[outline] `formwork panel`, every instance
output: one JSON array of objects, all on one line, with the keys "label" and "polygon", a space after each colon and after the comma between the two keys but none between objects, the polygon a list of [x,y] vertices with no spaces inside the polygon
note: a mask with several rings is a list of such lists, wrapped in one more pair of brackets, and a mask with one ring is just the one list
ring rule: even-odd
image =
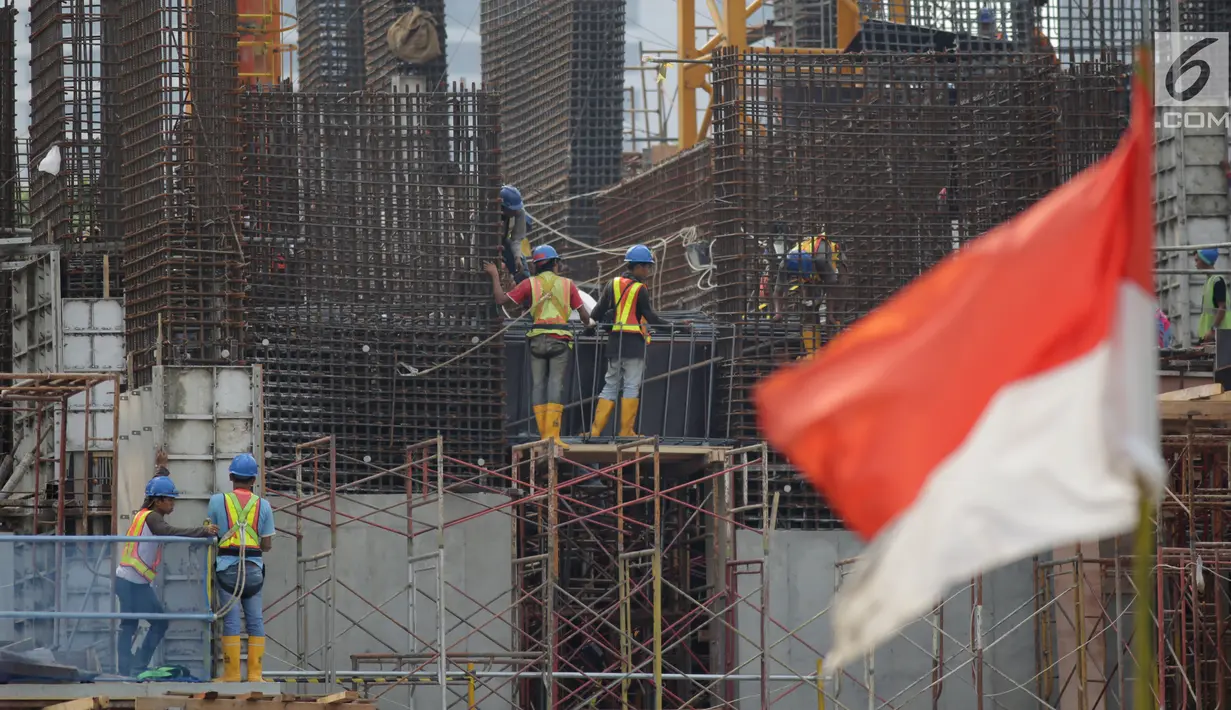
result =
[{"label": "formwork panel", "polygon": [[254,136],[243,156],[247,173],[244,209],[252,293],[248,315],[252,360],[266,364],[267,448],[273,466],[294,461],[294,445],[326,435],[339,436],[349,473],[364,461],[392,468],[402,460],[405,444],[442,434],[469,457],[495,461],[503,459],[504,366],[501,341],[492,339],[501,321],[481,269],[499,245],[497,204],[500,181],[497,165],[495,101],[480,91],[376,94],[245,93],[243,120]]},{"label": "formwork panel", "polygon": [[242,359],[244,282],[240,208],[241,178],[239,155],[243,141],[237,120],[238,56],[235,0],[130,0],[122,5],[121,30],[123,53],[120,83],[123,118],[123,200],[127,347],[137,385],[147,383],[154,364],[222,365]]}]

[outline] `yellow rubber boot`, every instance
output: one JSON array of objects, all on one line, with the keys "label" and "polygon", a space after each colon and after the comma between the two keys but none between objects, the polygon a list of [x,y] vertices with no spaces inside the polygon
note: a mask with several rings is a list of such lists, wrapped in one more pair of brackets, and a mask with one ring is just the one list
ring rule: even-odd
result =
[{"label": "yellow rubber boot", "polygon": [[221,641],[223,660],[223,670],[218,682],[241,682],[241,638],[237,636],[223,636]]},{"label": "yellow rubber boot", "polygon": [[600,398],[597,403],[592,429],[590,433],[591,437],[600,437],[607,424],[614,409],[615,405],[614,401]]},{"label": "yellow rubber boot", "polygon": [[547,418],[548,414],[547,409],[547,405],[535,405],[533,408],[536,420],[539,438],[541,440],[549,438]]},{"label": "yellow rubber boot", "polygon": [[265,651],[265,637],[248,637],[247,682],[253,683],[264,682],[263,675],[263,659]]},{"label": "yellow rubber boot", "polygon": [[560,435],[564,406],[561,404],[548,404],[548,428],[550,432],[550,437],[561,450],[566,450],[570,447],[561,440]]},{"label": "yellow rubber boot", "polygon": [[621,399],[621,424],[619,436],[624,437],[635,437],[634,427],[639,405],[639,399]]}]

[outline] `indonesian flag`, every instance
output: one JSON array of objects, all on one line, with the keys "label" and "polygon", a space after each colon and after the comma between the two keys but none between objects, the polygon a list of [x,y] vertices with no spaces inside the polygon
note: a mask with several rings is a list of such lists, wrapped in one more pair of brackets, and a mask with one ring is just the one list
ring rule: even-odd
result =
[{"label": "indonesian flag", "polygon": [[1027,211],[948,258],[840,336],[810,360],[774,375],[759,386],[757,404],[764,434],[821,491],[849,528],[871,542],[833,604],[835,647],[825,665],[838,667],[864,654],[933,607],[951,587],[989,569],[1071,542],[1103,538],[1131,530],[1137,521],[1140,490],[1161,496],[1164,468],[1158,450],[1155,300],[1153,290],[1153,109],[1140,77],[1135,87],[1132,123],[1117,150]]}]

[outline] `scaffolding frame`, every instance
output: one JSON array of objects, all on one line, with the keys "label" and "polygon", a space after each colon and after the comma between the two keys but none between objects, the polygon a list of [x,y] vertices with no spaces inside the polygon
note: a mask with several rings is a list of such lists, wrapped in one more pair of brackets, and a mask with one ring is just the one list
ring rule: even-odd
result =
[{"label": "scaffolding frame", "polygon": [[[765,579],[773,522],[766,448],[763,444],[735,450],[661,446],[656,439],[640,439],[577,456],[544,441],[515,446],[511,465],[493,470],[447,456],[440,437],[408,447],[405,464],[388,470],[373,466],[369,477],[338,484],[337,467],[363,462],[345,460],[331,436],[300,445],[297,463],[264,472],[264,487],[275,511],[293,517],[298,573],[295,588],[266,603],[266,624],[294,609],[297,639],[269,638],[292,671],[265,670],[271,679],[364,687],[377,699],[400,687],[431,694],[418,702],[480,706],[487,698],[499,698],[517,707],[571,707],[595,701],[631,705],[738,707],[742,698],[768,706],[799,691],[817,695],[822,686],[818,663],[795,669],[773,649],[799,632],[772,618]],[[509,558],[511,587],[489,601],[436,574],[435,585],[417,582],[425,567],[453,564],[445,549],[451,530],[484,516],[507,518],[514,547]],[[357,523],[407,541],[407,588],[380,602],[337,577],[338,528]],[[371,617],[410,636],[416,649],[352,655],[350,671],[327,649],[353,627],[382,643],[364,624]],[[405,481],[406,499],[377,506],[350,494],[389,476]],[[446,518],[445,502],[452,498],[475,503],[477,493],[497,494],[503,501]],[[307,629],[312,598],[325,609],[325,638],[311,638]],[[434,629],[416,629],[415,606],[434,612]],[[366,612],[358,615],[338,608],[340,593],[361,601]],[[313,525],[326,529],[328,542],[317,550],[309,543]],[[499,650],[469,651],[473,640],[494,641],[503,632]],[[374,518],[388,514],[405,523],[390,525]],[[752,614],[752,625],[737,622],[738,613]],[[345,512],[346,505],[361,507],[362,513]],[[597,652],[595,663],[581,660]]]},{"label": "scaffolding frame", "polygon": [[[25,476],[19,476],[17,469],[23,464],[14,455],[8,479],[0,490],[0,509],[7,513],[15,507],[20,511],[16,517],[30,516],[30,533],[48,532],[65,536],[68,521],[78,521],[85,528],[75,533],[115,534],[117,522],[113,476],[109,481],[95,475],[95,460],[105,458],[114,459],[117,441],[120,389],[120,374],[46,373],[0,373],[0,405],[12,411],[15,429],[33,423],[33,443],[30,450],[32,486],[18,490],[17,486]],[[85,471],[79,476],[70,470],[68,444],[71,414],[69,399],[83,396],[82,418]],[[94,388],[108,382],[112,382],[111,435],[101,435],[91,430],[97,402],[92,400]],[[54,519],[40,520],[39,510],[54,504]],[[43,441],[52,436],[56,453],[49,457],[44,450]],[[55,485],[54,503],[47,500],[47,485]],[[53,480],[43,480],[43,471],[48,465],[53,473]]]}]

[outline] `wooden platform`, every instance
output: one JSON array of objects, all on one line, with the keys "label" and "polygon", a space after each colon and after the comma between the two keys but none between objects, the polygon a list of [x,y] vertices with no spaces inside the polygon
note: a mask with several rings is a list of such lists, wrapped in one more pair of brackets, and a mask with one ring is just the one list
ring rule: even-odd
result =
[{"label": "wooden platform", "polygon": [[1224,393],[1222,385],[1215,383],[1211,383],[1163,393],[1157,396],[1161,419],[1166,422],[1180,422],[1190,420],[1205,422],[1225,421],[1231,424],[1231,393]]},{"label": "wooden platform", "polygon": [[[0,710],[44,709],[73,702],[79,704],[59,710],[124,710],[134,708],[138,699],[163,696],[169,692],[192,694],[208,691],[234,696],[252,693],[273,696],[280,693],[281,683],[272,682],[258,683],[147,683],[102,681],[91,683],[20,683],[0,684]],[[87,706],[79,701],[91,701]]]},{"label": "wooden platform", "polygon": [[[619,449],[620,442],[601,443],[572,441],[567,437],[563,439],[568,445],[569,449],[561,454],[563,458],[582,464],[614,463],[621,458],[626,460],[652,454],[654,448],[648,445],[637,449],[631,448]],[[678,463],[695,462],[704,465],[723,463],[728,448],[696,445],[660,445],[658,448],[661,461],[674,464]]]},{"label": "wooden platform", "polygon": [[[181,692],[173,691],[161,696],[137,698],[134,710],[329,710],[333,708],[340,710],[376,710],[374,701],[360,699],[355,691],[338,692],[322,696],[307,696],[282,693],[269,695],[257,692],[230,694],[207,690],[197,692]],[[64,710],[103,710],[88,708],[67,708]]]}]

